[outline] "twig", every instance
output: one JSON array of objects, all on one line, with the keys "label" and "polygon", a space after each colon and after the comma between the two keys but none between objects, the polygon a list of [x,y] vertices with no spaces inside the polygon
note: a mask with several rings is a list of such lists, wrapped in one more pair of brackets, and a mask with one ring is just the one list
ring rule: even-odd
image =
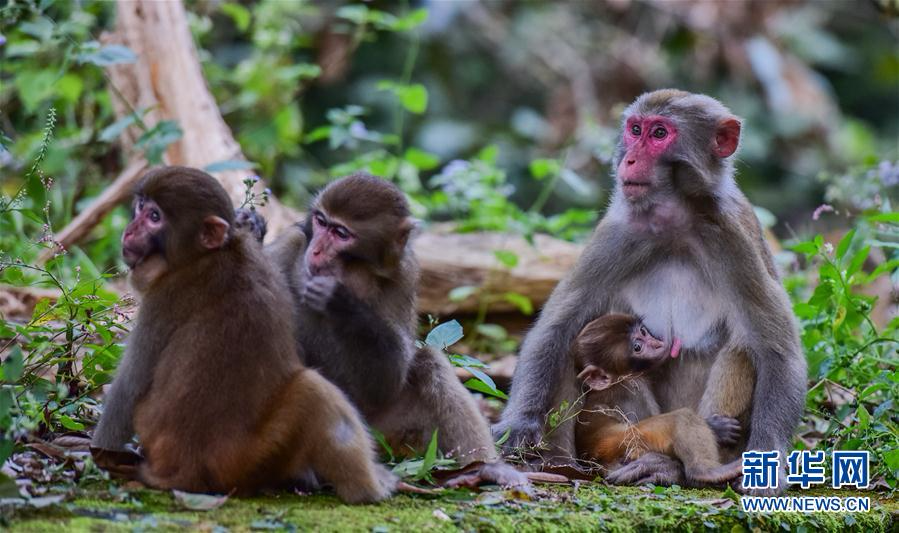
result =
[{"label": "twig", "polygon": [[43,264],[61,250],[67,248],[85,237],[114,207],[131,194],[133,188],[147,166],[147,161],[141,158],[134,161],[125,168],[113,182],[94,202],[77,216],[62,230],[54,237],[57,245],[42,252],[38,259],[38,264]]}]

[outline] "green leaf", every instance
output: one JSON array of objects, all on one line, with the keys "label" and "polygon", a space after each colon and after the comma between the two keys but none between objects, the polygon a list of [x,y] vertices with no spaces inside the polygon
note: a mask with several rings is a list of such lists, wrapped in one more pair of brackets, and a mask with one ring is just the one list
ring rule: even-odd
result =
[{"label": "green leaf", "polygon": [[14,383],[22,377],[24,370],[24,357],[20,346],[16,345],[11,349],[9,354],[3,362],[1,369],[2,369],[2,379],[8,383]]},{"label": "green leaf", "polygon": [[103,129],[98,136],[98,140],[105,142],[110,142],[114,140],[131,125],[137,122],[139,112],[130,113]]},{"label": "green leaf", "polygon": [[18,91],[19,96],[25,108],[29,113],[33,113],[42,102],[55,94],[55,90],[54,83],[56,79],[56,74],[48,69],[39,71],[27,70],[19,72],[15,77],[14,83]]},{"label": "green leaf", "polygon": [[880,264],[867,277],[864,282],[865,284],[869,284],[884,273],[891,272],[899,268],[899,259],[894,259]]},{"label": "green leaf", "polygon": [[480,324],[476,326],[476,331],[483,336],[496,341],[502,341],[509,337],[506,329],[499,325],[495,324]]},{"label": "green leaf", "polygon": [[460,340],[463,336],[463,329],[457,320],[452,321],[440,324],[429,332],[424,342],[429,346],[443,350]]},{"label": "green leaf", "polygon": [[885,383],[877,383],[867,387],[860,393],[858,397],[859,401],[863,400],[875,392],[888,389],[890,387]]},{"label": "green leaf", "polygon": [[356,5],[350,5],[344,6],[338,9],[335,14],[336,17],[345,19],[358,25],[362,25],[368,21],[368,16],[369,10],[367,6],[358,4]]},{"label": "green leaf", "polygon": [[114,44],[102,46],[96,41],[91,41],[82,45],[82,50],[76,57],[77,61],[81,63],[89,63],[97,66],[104,67],[116,64],[129,63],[134,63],[137,59],[137,55],[129,48],[122,45]]},{"label": "green leaf", "polygon": [[255,163],[243,160],[225,160],[212,163],[204,167],[203,170],[210,173],[235,170],[248,170],[258,167]]},{"label": "green leaf", "polygon": [[479,288],[474,286],[461,286],[453,288],[449,293],[448,296],[449,301],[454,302],[460,302],[465,300],[479,291]]},{"label": "green leaf", "polygon": [[431,170],[439,166],[440,162],[439,157],[435,155],[416,148],[410,148],[405,151],[403,158],[404,160],[410,163],[418,169],[424,171]]},{"label": "green leaf", "polygon": [[169,144],[173,143],[182,137],[182,131],[175,121],[167,120],[159,122],[152,128],[144,133],[135,143],[135,147],[145,150],[147,159],[150,164],[160,164],[162,161],[162,156]]},{"label": "green leaf", "polygon": [[505,393],[493,387],[491,387],[486,383],[481,380],[475,378],[471,378],[464,383],[465,387],[475,391],[494,396],[498,398],[506,400],[508,397]]},{"label": "green leaf", "polygon": [[251,14],[249,10],[243,6],[237,3],[227,2],[220,6],[223,12],[229,16],[234,21],[235,25],[240,32],[245,32],[249,27],[251,20]]},{"label": "green leaf", "polygon": [[869,222],[879,222],[886,223],[899,224],[899,212],[891,212],[887,213],[880,213],[866,217]]},{"label": "green leaf", "polygon": [[533,314],[533,303],[528,297],[518,293],[512,292],[508,292],[503,295],[503,297],[506,301],[516,306],[522,314],[529,315]]},{"label": "green leaf", "polygon": [[734,491],[732,487],[728,485],[721,496],[739,503],[741,497]]},{"label": "green leaf", "polygon": [[799,318],[807,319],[812,318],[818,315],[819,311],[817,307],[803,302],[798,302],[793,306],[794,314]]},{"label": "green leaf", "polygon": [[486,364],[475,358],[464,354],[448,354],[448,358],[453,366],[464,368],[469,367],[487,368]]},{"label": "green leaf", "polygon": [[66,74],[56,81],[55,88],[59,96],[70,103],[74,103],[78,101],[83,89],[83,82],[81,77],[71,74]]},{"label": "green leaf", "polygon": [[498,147],[495,145],[488,145],[479,151],[475,158],[491,165],[495,164],[498,154]]},{"label": "green leaf", "polygon": [[518,265],[519,259],[518,255],[513,252],[506,250],[495,250],[494,253],[495,257],[507,268],[513,268]]},{"label": "green leaf", "polygon": [[436,428],[433,433],[427,449],[424,456],[421,466],[416,474],[415,479],[422,479],[428,476],[429,472],[436,462],[438,437],[438,431]]},{"label": "green leaf", "polygon": [[889,470],[894,472],[899,470],[899,448],[894,448],[894,449],[887,451],[883,453],[883,458],[886,465]]},{"label": "green leaf", "polygon": [[422,114],[426,110],[428,101],[428,93],[426,88],[420,84],[413,84],[399,89],[398,94],[400,100],[405,109],[416,114]]},{"label": "green leaf", "polygon": [[66,428],[70,430],[77,431],[82,431],[85,427],[82,423],[78,422],[66,415],[59,415],[59,420],[62,425]]},{"label": "green leaf", "polygon": [[870,415],[866,409],[863,405],[859,404],[859,405],[856,411],[856,415],[858,419],[859,423],[859,429],[864,430],[868,428],[870,423]]},{"label": "green leaf", "polygon": [[392,463],[394,458],[394,453],[392,448],[389,444],[384,434],[376,429],[370,426],[369,431],[374,439],[390,458]]},{"label": "green leaf", "polygon": [[867,258],[871,249],[871,245],[867,245],[854,254],[847,268],[846,277],[849,278],[854,274],[859,271]]},{"label": "green leaf", "polygon": [[536,159],[530,162],[529,168],[530,172],[535,179],[541,180],[547,176],[558,174],[560,170],[560,166],[558,161],[554,159]]},{"label": "green leaf", "polygon": [[852,229],[841,239],[836,248],[835,257],[838,260],[842,259],[846,253],[850,246],[853,238],[855,236],[856,230]]},{"label": "green leaf", "polygon": [[808,254],[813,254],[818,252],[818,247],[815,243],[810,241],[806,241],[792,246],[791,249],[797,253]]},{"label": "green leaf", "polygon": [[311,143],[329,138],[331,134],[332,126],[327,125],[325,126],[320,126],[314,129],[305,135],[303,139],[303,143]]},{"label": "green leaf", "polygon": [[405,16],[398,19],[393,27],[397,31],[407,31],[416,28],[425,22],[428,17],[428,9],[424,8],[420,8],[413,10]]}]

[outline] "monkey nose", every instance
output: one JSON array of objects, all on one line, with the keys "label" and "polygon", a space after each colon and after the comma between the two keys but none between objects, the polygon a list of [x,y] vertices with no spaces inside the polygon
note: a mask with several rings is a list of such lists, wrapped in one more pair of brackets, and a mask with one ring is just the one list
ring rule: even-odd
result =
[{"label": "monkey nose", "polygon": [[628,159],[626,162],[627,165],[631,165],[635,164],[636,161],[633,159]]}]

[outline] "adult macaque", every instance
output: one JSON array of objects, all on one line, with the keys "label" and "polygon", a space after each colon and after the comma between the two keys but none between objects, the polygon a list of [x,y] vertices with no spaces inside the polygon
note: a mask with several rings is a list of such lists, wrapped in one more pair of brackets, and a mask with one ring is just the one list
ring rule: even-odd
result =
[{"label": "adult macaque", "polygon": [[[685,407],[695,409],[701,417],[719,414],[748,421],[748,450],[786,450],[802,412],[806,388],[806,365],[787,295],[779,283],[772,258],[752,208],[734,181],[733,158],[740,137],[740,121],[714,98],[675,90],[661,90],[640,96],[624,113],[621,136],[615,156],[616,186],[610,207],[576,266],[555,289],[536,324],[524,340],[507,407],[493,434],[511,434],[504,446],[513,448],[542,441],[546,413],[564,401],[574,402],[580,393],[569,348],[578,331],[591,319],[614,311],[645,316],[651,330],[667,331],[683,341],[682,357],[672,360],[648,377],[662,413]],[[660,454],[649,453],[624,467],[619,479],[630,482],[678,483],[680,463]],[[572,423],[551,432],[550,443],[560,457],[572,457],[576,451]],[[752,401],[747,414],[727,410],[744,402],[727,403],[728,396],[751,389]],[[755,373],[754,388],[744,387],[754,379],[749,364]]]},{"label": "adult macaque", "polygon": [[[665,342],[653,335],[636,316],[620,314],[609,314],[589,322],[575,340],[572,349],[578,375],[588,390],[576,426],[576,447],[582,457],[597,460],[608,467],[638,458],[648,452],[656,452],[682,460],[688,484],[701,485],[720,483],[736,478],[742,471],[738,461],[722,467],[720,462],[718,444],[734,444],[741,430],[738,421],[732,418],[714,415],[703,421],[692,409],[684,408],[661,414],[644,375],[679,355],[680,344],[677,338]],[[620,470],[607,475],[607,480],[614,483]]]},{"label": "adult macaque", "polygon": [[427,347],[415,348],[417,320],[415,302],[419,268],[408,241],[414,226],[406,198],[396,186],[375,176],[359,173],[330,183],[313,201],[306,223],[288,229],[265,250],[289,279],[294,297],[298,340],[303,361],[339,386],[362,412],[369,424],[382,434],[395,453],[405,455],[424,452],[436,428],[439,450],[465,464],[480,460],[490,463],[478,471],[481,480],[509,485],[526,483],[525,476],[498,460],[488,425],[471,395],[459,381],[444,355]]},{"label": "adult macaque", "polygon": [[123,233],[123,255],[131,270],[131,281],[142,297],[139,313],[91,445],[99,462],[115,456],[137,433],[146,459],[136,467],[138,480],[160,489],[243,494],[309,479],[310,472],[332,484],[340,498],[348,502],[373,502],[391,495],[397,479],[375,460],[374,445],[356,411],[340,390],[313,370],[305,368],[296,354],[291,317],[282,312],[291,306],[284,278],[270,266],[257,242],[248,233],[234,230],[234,211],[227,194],[214,178],[197,169],[169,167],[151,171],[142,181],[134,200],[134,218]]}]

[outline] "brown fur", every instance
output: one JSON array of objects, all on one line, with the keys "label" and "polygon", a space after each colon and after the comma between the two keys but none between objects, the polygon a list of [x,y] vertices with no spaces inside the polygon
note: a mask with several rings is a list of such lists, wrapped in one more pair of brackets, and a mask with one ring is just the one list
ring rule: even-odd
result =
[{"label": "brown fur", "polygon": [[639,373],[633,373],[632,332],[642,324],[635,316],[620,314],[609,314],[589,322],[575,340],[572,349],[579,370],[592,365],[611,375],[614,383],[606,389],[588,391],[576,431],[576,448],[581,456],[609,466],[637,459],[648,452],[660,453],[682,460],[687,479],[694,484],[721,483],[740,474],[732,469],[720,471],[719,450],[715,435],[707,422],[691,409],[684,408],[661,414],[644,377]]},{"label": "brown fur", "polygon": [[[806,387],[806,364],[789,300],[777,277],[771,255],[750,204],[734,180],[733,154],[739,134],[739,120],[723,105],[712,97],[665,89],[640,96],[623,114],[621,135],[612,166],[618,169],[631,149],[625,141],[627,119],[661,115],[676,125],[677,138],[662,155],[652,160],[643,159],[645,193],[629,197],[618,171],[612,202],[575,267],[556,288],[522,345],[510,398],[493,435],[510,434],[505,446],[513,448],[542,440],[546,413],[563,402],[577,400],[576,373],[568,349],[582,327],[593,318],[613,311],[642,315],[653,329],[668,330],[683,341],[682,356],[647,375],[650,388],[663,413],[681,408],[700,409],[699,415],[744,409],[739,415],[748,434],[746,441],[727,453],[729,459],[747,449],[787,451],[804,407]],[[658,454],[650,459],[641,458],[623,467],[622,482],[679,483],[679,464]],[[555,428],[549,438],[559,460],[568,460],[575,451],[574,427]],[[759,495],[777,491],[759,490]]]},{"label": "brown fur", "polygon": [[[293,235],[301,230],[297,225],[266,248],[267,253],[294,282],[292,287],[299,331],[298,341],[306,363],[316,368],[345,391],[373,427],[384,434],[395,453],[402,455],[419,454],[425,450],[435,429],[438,433],[438,446],[443,454],[455,457],[464,465],[474,461],[494,461],[498,459],[486,420],[480,413],[472,396],[459,381],[445,356],[433,350],[415,348],[417,321],[414,296],[420,272],[408,238],[413,226],[405,196],[392,183],[361,173],[330,183],[316,198],[311,209],[350,229],[358,237],[353,250],[340,257],[339,282],[324,313],[313,310],[304,300],[304,288],[312,280],[304,264],[304,243]],[[521,484],[523,478],[510,468],[501,465],[481,473],[485,478],[500,479],[494,476],[496,471],[507,471],[502,483],[512,479]],[[309,241],[312,237],[313,227],[310,219],[303,228]]]},{"label": "brown fur", "polygon": [[[228,198],[214,178],[194,169],[168,167],[148,174],[141,193],[156,201],[164,213],[170,243],[196,249],[176,250],[169,244],[165,251],[192,257],[190,261],[177,263],[144,286],[145,290],[136,323],[93,442],[97,448],[120,448],[130,436],[131,423],[141,441],[146,459],[139,469],[139,478],[153,487],[201,492],[250,493],[262,488],[287,485],[313,472],[332,484],[346,502],[371,502],[390,496],[396,481],[375,459],[373,444],[356,411],[339,390],[314,371],[304,368],[296,352],[291,318],[282,312],[290,306],[284,278],[267,263],[258,244],[246,232],[230,230],[221,247],[204,251],[197,249],[196,229],[182,223],[182,217],[199,221],[210,212],[232,221],[229,208],[211,207],[209,197]],[[140,277],[139,267],[132,275]]]}]

